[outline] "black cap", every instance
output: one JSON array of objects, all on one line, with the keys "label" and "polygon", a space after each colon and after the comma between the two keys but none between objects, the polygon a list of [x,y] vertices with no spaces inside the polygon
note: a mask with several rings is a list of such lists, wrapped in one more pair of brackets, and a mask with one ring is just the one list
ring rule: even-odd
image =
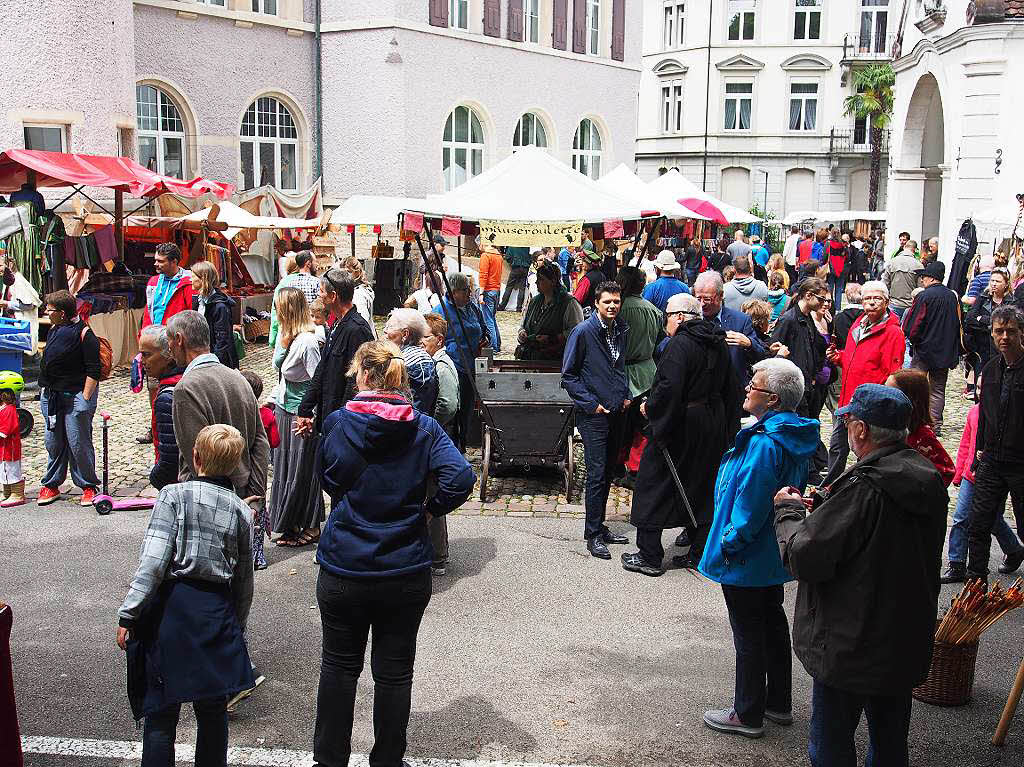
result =
[{"label": "black cap", "polygon": [[941,282],[945,279],[945,264],[939,261],[929,261],[918,274],[919,277],[930,277]]},{"label": "black cap", "polygon": [[302,268],[304,267],[313,260],[313,255],[311,251],[307,250],[303,250],[296,254],[295,261],[298,268]]}]

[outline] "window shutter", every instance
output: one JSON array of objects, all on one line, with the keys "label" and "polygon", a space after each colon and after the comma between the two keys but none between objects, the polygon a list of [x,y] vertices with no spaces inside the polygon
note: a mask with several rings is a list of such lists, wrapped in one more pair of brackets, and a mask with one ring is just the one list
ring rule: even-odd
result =
[{"label": "window shutter", "polygon": [[501,18],[500,5],[500,0],[484,0],[484,12],[483,27],[485,35],[493,37],[500,37]]},{"label": "window shutter", "polygon": [[586,53],[586,38],[587,34],[586,25],[586,0],[573,0],[573,19],[572,23],[573,37],[573,51],[579,53]]},{"label": "window shutter", "polygon": [[553,0],[553,17],[552,44],[553,48],[564,51],[567,46],[566,31],[568,0]]},{"label": "window shutter", "polygon": [[508,20],[507,39],[520,42],[524,40],[524,25],[523,4],[522,0],[508,0]]},{"label": "window shutter", "polygon": [[613,0],[612,11],[611,46],[611,58],[618,61],[624,61],[625,13],[625,0]]},{"label": "window shutter", "polygon": [[449,8],[449,4],[448,0],[429,0],[429,21],[430,25],[444,27],[448,28],[449,22],[448,14]]}]

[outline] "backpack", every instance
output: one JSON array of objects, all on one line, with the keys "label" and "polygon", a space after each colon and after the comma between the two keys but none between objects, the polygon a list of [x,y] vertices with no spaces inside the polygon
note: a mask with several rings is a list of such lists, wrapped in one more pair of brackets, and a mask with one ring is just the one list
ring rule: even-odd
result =
[{"label": "backpack", "polygon": [[[96,335],[99,345],[99,352],[100,372],[98,380],[103,381],[109,379],[113,368],[113,351],[110,342],[105,338]],[[91,328],[86,324],[81,331],[80,342],[84,341],[85,335]]]}]

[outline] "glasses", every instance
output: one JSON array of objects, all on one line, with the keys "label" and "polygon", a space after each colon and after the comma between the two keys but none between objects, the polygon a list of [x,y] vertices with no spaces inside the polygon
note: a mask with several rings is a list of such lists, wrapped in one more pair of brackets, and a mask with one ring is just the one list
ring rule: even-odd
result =
[{"label": "glasses", "polygon": [[698,313],[682,310],[667,312],[667,316],[680,315],[694,317],[701,316],[697,314]]},{"label": "glasses", "polygon": [[755,391],[763,393],[769,395],[774,395],[775,392],[762,388],[754,386],[752,382],[746,385],[746,391]]}]

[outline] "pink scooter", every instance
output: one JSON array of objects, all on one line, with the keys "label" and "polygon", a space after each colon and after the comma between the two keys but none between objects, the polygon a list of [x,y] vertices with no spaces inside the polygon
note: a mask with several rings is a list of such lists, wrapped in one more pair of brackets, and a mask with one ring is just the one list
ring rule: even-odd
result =
[{"label": "pink scooter", "polygon": [[103,423],[103,479],[102,494],[97,494],[93,502],[94,507],[98,515],[108,515],[114,510],[130,510],[151,509],[154,505],[156,499],[140,497],[129,497],[117,499],[109,495],[108,482],[108,425],[111,415],[105,411],[100,413]]}]

